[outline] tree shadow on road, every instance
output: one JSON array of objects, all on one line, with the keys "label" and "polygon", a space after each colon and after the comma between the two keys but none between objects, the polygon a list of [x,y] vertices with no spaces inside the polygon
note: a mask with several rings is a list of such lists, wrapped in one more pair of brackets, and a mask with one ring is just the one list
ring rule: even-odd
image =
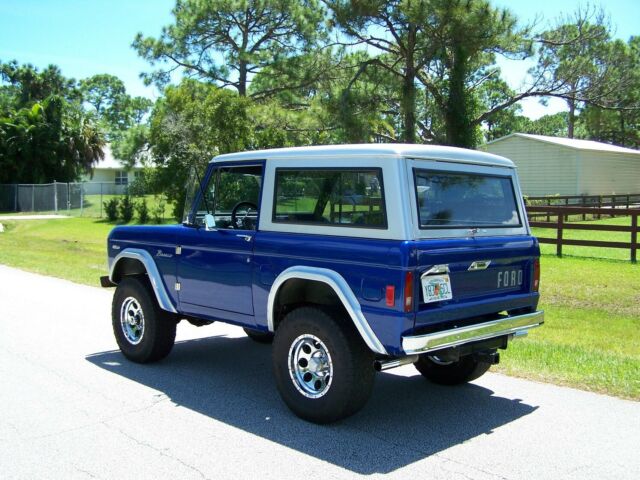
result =
[{"label": "tree shadow on road", "polygon": [[371,400],[359,414],[335,424],[324,426],[310,424],[295,417],[278,397],[271,369],[271,350],[269,346],[256,344],[247,338],[230,338],[219,336],[176,343],[170,357],[158,364],[141,365],[128,362],[118,350],[88,355],[87,360],[99,367],[165,393],[173,402],[216,420],[360,474],[388,473],[483,434],[489,434],[495,429],[531,413],[538,408],[515,400],[494,396],[492,390],[472,384],[455,387],[442,387],[430,384],[418,374],[408,378],[390,373],[379,374]]}]

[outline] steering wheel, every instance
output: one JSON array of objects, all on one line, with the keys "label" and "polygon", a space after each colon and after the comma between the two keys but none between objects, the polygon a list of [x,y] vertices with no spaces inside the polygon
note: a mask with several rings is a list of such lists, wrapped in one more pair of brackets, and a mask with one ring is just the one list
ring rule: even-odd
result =
[{"label": "steering wheel", "polygon": [[248,214],[251,209],[258,211],[257,205],[252,202],[245,201],[241,201],[236,204],[233,208],[231,214],[231,225],[235,228],[240,228],[238,221],[237,213],[241,207],[249,207],[242,220],[243,224],[242,226],[244,227],[244,221]]}]

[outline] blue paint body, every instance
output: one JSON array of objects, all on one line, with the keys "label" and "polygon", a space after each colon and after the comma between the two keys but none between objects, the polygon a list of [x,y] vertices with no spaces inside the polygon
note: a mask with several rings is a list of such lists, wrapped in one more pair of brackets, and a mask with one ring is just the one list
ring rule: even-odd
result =
[{"label": "blue paint body", "polygon": [[[277,276],[288,267],[300,265],[331,269],[343,276],[356,296],[372,329],[390,354],[402,354],[400,337],[473,317],[524,308],[536,309],[539,294],[532,291],[533,262],[539,255],[538,243],[534,237],[491,238],[406,241],[360,239],[326,236],[233,230],[206,231],[202,228],[176,225],[152,227],[116,227],[109,236],[109,245],[117,244],[123,249],[129,247],[145,249],[154,257],[166,288],[179,313],[263,330],[267,330],[267,303],[270,289]],[[413,311],[405,313],[402,306],[403,282],[407,271],[413,271],[416,279],[429,268],[438,264],[449,264],[454,300],[428,304],[416,300]],[[497,291],[486,286],[494,268],[522,267],[525,280],[521,286]],[[468,264],[479,259],[492,259],[491,267],[484,272],[467,272]],[[395,287],[395,306],[386,306],[385,290],[388,284]],[[420,284],[415,281],[414,299],[421,299]],[[237,234],[252,234],[254,239],[249,243]],[[109,254],[112,260],[119,251],[109,248]],[[182,246],[182,255],[175,255],[176,245]],[[181,283],[180,293],[173,288],[177,280]]]}]

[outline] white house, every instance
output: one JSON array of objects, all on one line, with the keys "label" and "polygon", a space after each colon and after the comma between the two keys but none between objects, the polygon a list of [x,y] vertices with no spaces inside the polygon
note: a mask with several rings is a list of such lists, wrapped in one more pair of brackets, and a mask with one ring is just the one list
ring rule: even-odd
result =
[{"label": "white house", "polygon": [[143,171],[143,167],[138,161],[133,168],[126,168],[123,162],[114,158],[112,151],[108,144],[103,148],[105,155],[104,159],[95,164],[92,174],[83,176],[81,180],[84,184],[84,190],[85,194],[124,194],[127,188]]},{"label": "white house", "polygon": [[516,164],[524,195],[532,196],[553,195],[599,195],[640,193],[640,151],[594,141],[563,138],[528,134],[515,133],[487,143],[480,148],[485,151],[511,159]]}]

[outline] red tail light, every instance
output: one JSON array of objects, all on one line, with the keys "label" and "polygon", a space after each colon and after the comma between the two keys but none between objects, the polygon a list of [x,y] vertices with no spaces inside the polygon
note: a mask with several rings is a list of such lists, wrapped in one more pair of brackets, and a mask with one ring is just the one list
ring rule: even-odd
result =
[{"label": "red tail light", "polygon": [[540,278],[540,263],[539,259],[535,259],[533,267],[534,267],[533,274],[533,291],[537,292],[538,290],[539,292]]},{"label": "red tail light", "polygon": [[392,308],[395,304],[395,287],[392,285],[387,285],[386,290],[386,305]]},{"label": "red tail light", "polygon": [[404,300],[403,304],[404,308],[404,312],[412,312],[414,304],[414,276],[412,271],[408,271],[405,275],[404,296]]}]

